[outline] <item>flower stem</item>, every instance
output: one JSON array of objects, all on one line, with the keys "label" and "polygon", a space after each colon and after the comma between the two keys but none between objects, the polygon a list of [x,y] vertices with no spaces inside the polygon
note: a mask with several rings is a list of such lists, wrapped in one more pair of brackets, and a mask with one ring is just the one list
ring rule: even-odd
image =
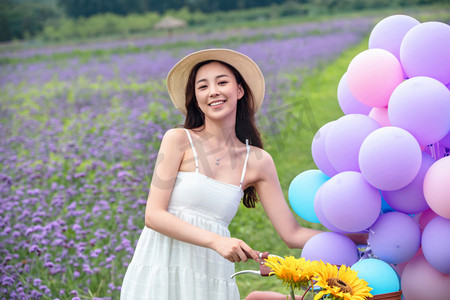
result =
[{"label": "flower stem", "polygon": [[295,300],[294,288],[291,284],[290,288],[291,300]]}]

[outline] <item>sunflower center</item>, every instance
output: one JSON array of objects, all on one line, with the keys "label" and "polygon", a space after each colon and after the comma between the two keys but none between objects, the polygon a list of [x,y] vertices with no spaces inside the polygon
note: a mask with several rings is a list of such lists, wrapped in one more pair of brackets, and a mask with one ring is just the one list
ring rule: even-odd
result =
[{"label": "sunflower center", "polygon": [[340,292],[348,293],[352,294],[352,288],[346,283],[338,278],[334,277],[327,279],[327,284],[330,286],[334,286],[340,288]]}]

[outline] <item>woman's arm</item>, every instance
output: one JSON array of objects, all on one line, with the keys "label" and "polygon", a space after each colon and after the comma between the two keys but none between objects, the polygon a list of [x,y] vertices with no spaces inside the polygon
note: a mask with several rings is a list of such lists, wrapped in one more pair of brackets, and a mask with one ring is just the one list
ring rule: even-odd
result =
[{"label": "woman's arm", "polygon": [[152,178],[145,214],[145,225],[150,228],[172,238],[189,243],[213,249],[227,259],[233,262],[246,261],[247,257],[245,251],[251,255],[253,259],[258,259],[257,254],[244,242],[238,239],[223,237],[214,233],[195,226],[178,218],[167,211],[171,194],[173,189],[177,174],[184,157],[185,150],[189,145],[186,134],[183,129],[172,129],[165,133],[163,138]]},{"label": "woman's arm", "polygon": [[302,248],[311,237],[321,232],[321,231],[303,227],[299,225],[288,205],[284,197],[279,181],[274,162],[270,154],[263,150],[260,149],[256,151],[261,151],[260,158],[256,163],[256,167],[260,176],[254,185],[262,205],[265,211],[272,223],[275,229],[289,248]]}]

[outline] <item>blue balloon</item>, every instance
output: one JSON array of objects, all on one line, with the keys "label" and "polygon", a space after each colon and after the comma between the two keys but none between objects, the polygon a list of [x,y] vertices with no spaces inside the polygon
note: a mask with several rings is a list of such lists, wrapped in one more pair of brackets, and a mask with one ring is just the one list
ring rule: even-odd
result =
[{"label": "blue balloon", "polygon": [[320,187],[325,182],[331,178],[319,170],[314,170],[305,171],[296,176],[292,181],[289,187],[288,194],[289,201],[292,208],[296,213],[297,215],[306,220],[313,223],[320,223],[320,222],[314,211],[314,199],[317,192]]},{"label": "blue balloon", "polygon": [[400,282],[399,277],[394,269],[387,263],[378,259],[371,258],[367,259],[364,259],[357,262],[351,266],[351,269],[358,272],[358,278],[363,279],[367,282],[369,287],[373,289],[370,293],[373,295],[396,292],[400,290]]}]

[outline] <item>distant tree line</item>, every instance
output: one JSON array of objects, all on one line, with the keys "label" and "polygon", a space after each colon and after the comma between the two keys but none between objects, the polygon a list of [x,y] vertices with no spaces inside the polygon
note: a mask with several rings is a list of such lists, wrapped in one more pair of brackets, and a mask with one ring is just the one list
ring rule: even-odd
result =
[{"label": "distant tree line", "polygon": [[123,16],[134,15],[140,15],[152,13],[162,15],[170,11],[177,11],[181,10],[199,14],[205,14],[222,11],[234,11],[273,5],[292,4],[292,7],[300,5],[312,11],[334,12],[338,11],[418,5],[437,3],[445,3],[449,0],[317,0],[188,0],[0,0],[0,41],[7,41],[15,39],[27,39],[40,33],[48,23],[60,19],[73,19],[86,18],[103,14]]},{"label": "distant tree line", "polygon": [[[125,15],[130,13],[157,12],[161,14],[168,10],[178,10],[185,7],[192,11],[210,12],[235,10],[266,6],[273,4],[279,4],[287,1],[285,0],[208,0],[58,0],[58,4],[63,7],[67,14],[72,17],[86,17],[100,13],[109,12],[121,15]],[[307,2],[304,0],[297,2]]]}]

